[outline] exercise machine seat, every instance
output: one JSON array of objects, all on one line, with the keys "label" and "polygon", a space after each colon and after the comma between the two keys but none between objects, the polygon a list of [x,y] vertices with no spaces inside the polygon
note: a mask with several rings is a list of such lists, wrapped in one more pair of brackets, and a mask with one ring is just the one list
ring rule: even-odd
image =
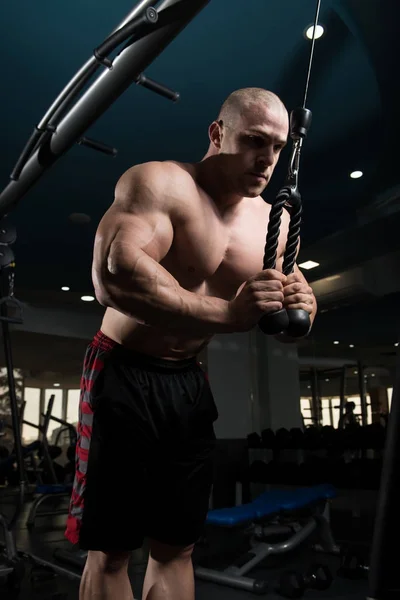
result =
[{"label": "exercise machine seat", "polygon": [[336,491],[333,485],[326,484],[305,488],[301,488],[293,490],[273,490],[263,493],[250,503],[230,508],[216,509],[208,512],[206,523],[210,525],[224,527],[237,527],[250,523],[255,520],[260,520],[283,512],[294,511],[319,502],[330,499],[336,496]]},{"label": "exercise machine seat", "polygon": [[40,494],[55,494],[68,493],[72,492],[72,484],[38,484],[35,489],[35,493]]}]

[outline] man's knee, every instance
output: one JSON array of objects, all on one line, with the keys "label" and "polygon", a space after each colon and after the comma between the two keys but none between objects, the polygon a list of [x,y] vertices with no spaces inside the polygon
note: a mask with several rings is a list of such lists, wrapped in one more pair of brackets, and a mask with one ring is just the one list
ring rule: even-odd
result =
[{"label": "man's knee", "polygon": [[108,574],[118,573],[127,569],[130,560],[131,552],[115,552],[89,551],[88,554],[86,564],[87,569]]},{"label": "man's knee", "polygon": [[150,557],[155,561],[159,563],[167,563],[177,561],[186,561],[190,560],[194,549],[194,544],[185,547],[181,546],[173,546],[154,540],[150,540]]}]

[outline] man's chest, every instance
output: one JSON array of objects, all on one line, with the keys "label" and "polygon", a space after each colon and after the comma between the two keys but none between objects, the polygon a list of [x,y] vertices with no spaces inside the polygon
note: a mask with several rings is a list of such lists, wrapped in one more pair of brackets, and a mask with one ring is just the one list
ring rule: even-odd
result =
[{"label": "man's chest", "polygon": [[[230,218],[221,219],[213,212],[205,211],[190,218],[175,231],[173,247],[163,263],[184,288],[196,291],[202,290],[208,294],[216,294],[228,298],[234,294],[243,282],[262,270],[270,208],[267,204],[261,203],[257,206],[245,207]],[[277,255],[281,254],[284,248],[287,228],[282,226]]]}]

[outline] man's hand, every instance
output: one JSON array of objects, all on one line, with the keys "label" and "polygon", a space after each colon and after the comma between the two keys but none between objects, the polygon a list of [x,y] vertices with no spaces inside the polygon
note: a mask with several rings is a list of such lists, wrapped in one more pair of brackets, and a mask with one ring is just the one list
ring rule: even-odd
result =
[{"label": "man's hand", "polygon": [[284,295],[283,307],[287,309],[303,309],[311,315],[313,312],[315,305],[315,299],[312,288],[308,284],[300,273],[294,272],[288,275],[283,289]]},{"label": "man's hand", "polygon": [[283,288],[287,277],[275,269],[268,269],[260,272],[252,277],[241,286],[238,291],[235,298],[229,304],[229,318],[233,328],[232,331],[242,332],[248,331],[254,327],[264,315],[281,310],[283,305],[282,303],[284,299]]}]

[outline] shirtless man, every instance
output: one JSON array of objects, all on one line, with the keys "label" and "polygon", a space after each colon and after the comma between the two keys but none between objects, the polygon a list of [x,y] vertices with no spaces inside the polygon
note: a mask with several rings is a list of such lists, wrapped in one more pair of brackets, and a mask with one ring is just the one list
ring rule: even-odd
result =
[{"label": "shirtless man", "polygon": [[149,540],[150,554],[143,590],[143,600],[194,600],[194,579],[191,553],[205,523],[212,481],[212,454],[215,444],[214,423],[218,415],[209,385],[195,358],[216,333],[245,332],[255,327],[262,316],[285,307],[305,309],[314,320],[317,305],[311,289],[296,265],[294,273],[285,278],[281,271],[289,218],[284,210],[276,270],[261,270],[270,208],[260,196],[269,182],[288,135],[288,114],[282,102],[273,93],[255,87],[233,92],[222,105],[218,119],[209,126],[210,149],[199,163],[154,162],[138,165],[125,172],[116,185],[115,200],[100,222],[94,246],[93,279],[97,299],[106,309],[101,329],[87,349],[82,380],[77,466],[66,537],[89,552],[80,588],[80,599],[125,600],[133,599],[127,568],[131,551],[142,546],[144,536]]}]

